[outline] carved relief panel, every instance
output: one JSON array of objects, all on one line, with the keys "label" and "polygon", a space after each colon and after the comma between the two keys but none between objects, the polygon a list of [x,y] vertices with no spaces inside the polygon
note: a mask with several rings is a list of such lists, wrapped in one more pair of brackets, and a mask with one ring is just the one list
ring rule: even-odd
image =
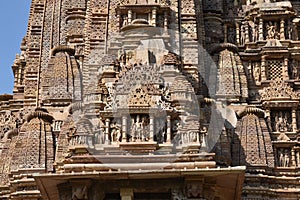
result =
[{"label": "carved relief panel", "polygon": [[292,124],[292,120],[291,111],[289,110],[283,110],[281,111],[271,111],[271,120],[272,130],[275,132],[292,132],[293,130]]},{"label": "carved relief panel", "polygon": [[291,163],[291,153],[289,148],[278,148],[277,151],[277,166],[282,167],[290,167]]},{"label": "carved relief panel", "polygon": [[289,62],[289,75],[290,79],[299,80],[300,70],[300,62],[297,60],[293,59],[293,60]]},{"label": "carved relief panel", "polygon": [[133,115],[131,116],[130,129],[130,136],[129,140],[134,142],[139,141],[143,142],[144,141],[149,141],[150,137],[149,127],[150,121],[150,120],[148,115]]},{"label": "carved relief panel", "polygon": [[266,22],[265,24],[264,31],[265,29],[264,33],[264,36],[266,40],[279,39],[279,26],[277,21],[268,21],[270,22]]},{"label": "carved relief panel", "polygon": [[67,22],[67,34],[68,38],[81,36],[83,35],[84,27],[85,25],[84,16],[80,17],[73,17],[68,19]]}]

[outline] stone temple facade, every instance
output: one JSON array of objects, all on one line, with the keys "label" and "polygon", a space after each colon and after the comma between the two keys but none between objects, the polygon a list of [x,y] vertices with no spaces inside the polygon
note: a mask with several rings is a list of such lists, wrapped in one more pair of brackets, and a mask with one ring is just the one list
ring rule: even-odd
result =
[{"label": "stone temple facade", "polygon": [[14,75],[13,95],[0,95],[0,199],[63,200],[163,199],[248,200],[268,199],[285,200],[300,200],[300,110],[299,105],[300,83],[300,0],[286,1],[262,0],[32,0],[27,33],[21,45],[21,53],[16,58],[12,68]]}]

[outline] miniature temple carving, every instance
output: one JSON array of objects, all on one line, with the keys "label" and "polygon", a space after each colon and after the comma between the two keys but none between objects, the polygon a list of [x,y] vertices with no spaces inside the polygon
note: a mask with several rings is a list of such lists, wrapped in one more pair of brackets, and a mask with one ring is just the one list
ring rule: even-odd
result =
[{"label": "miniature temple carving", "polygon": [[299,105],[300,79],[300,41],[300,5],[299,1],[253,0],[205,0],[201,1],[149,0],[32,0],[27,32],[20,46],[21,51],[12,64],[14,79],[13,94],[0,95],[0,199],[31,199],[35,200],[50,199],[72,200],[127,199],[196,199],[217,200],[240,199],[244,200],[263,199],[299,199],[299,194],[297,181],[300,167],[300,109]]}]

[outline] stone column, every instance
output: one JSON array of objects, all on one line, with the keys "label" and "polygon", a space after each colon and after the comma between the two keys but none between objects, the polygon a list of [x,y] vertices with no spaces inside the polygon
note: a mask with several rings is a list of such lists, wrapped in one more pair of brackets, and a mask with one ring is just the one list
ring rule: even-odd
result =
[{"label": "stone column", "polygon": [[245,43],[249,43],[249,27],[248,23],[246,23],[244,24],[245,30]]},{"label": "stone column", "polygon": [[107,118],[105,121],[105,144],[109,144],[110,140],[109,142],[109,138],[110,124],[110,119]]},{"label": "stone column", "polygon": [[17,74],[18,82],[17,80],[18,84],[21,84],[22,68],[22,66],[19,66],[19,70]]},{"label": "stone column", "polygon": [[152,14],[153,13],[148,13],[148,22],[151,26],[152,24],[152,20],[151,22]]},{"label": "stone column", "polygon": [[266,118],[269,118],[270,120],[270,109],[268,107],[266,110]]},{"label": "stone column", "polygon": [[226,44],[228,40],[227,39],[228,37],[228,33],[227,24],[224,24],[224,41]]},{"label": "stone column", "polygon": [[121,188],[120,191],[121,200],[133,200],[134,192],[133,194],[133,189],[129,188]]},{"label": "stone column", "polygon": [[[119,26],[119,29],[122,27],[121,20],[122,22],[121,17],[120,11],[118,11],[117,14],[117,18]],[[124,18],[124,20],[125,20],[125,19]]]},{"label": "stone column", "polygon": [[263,24],[263,19],[260,18],[259,21],[259,39],[258,37],[259,41],[260,41],[264,40],[264,36],[263,33],[264,32],[263,28],[264,30],[263,26],[264,22]]},{"label": "stone column", "polygon": [[296,153],[297,162],[297,166],[300,167],[300,152],[298,148],[298,151]]},{"label": "stone column", "polygon": [[168,35],[168,14],[165,10],[164,15],[164,34]]},{"label": "stone column", "polygon": [[297,130],[297,121],[296,110],[297,109],[293,108],[292,113],[292,126],[293,132],[296,132]]},{"label": "stone column", "polygon": [[289,80],[288,67],[289,62],[288,58],[284,58],[284,65],[282,69],[283,69],[282,74],[283,80]]},{"label": "stone column", "polygon": [[153,8],[152,11],[152,25],[156,27],[156,18],[157,12],[156,8]]},{"label": "stone column", "polygon": [[149,127],[150,131],[149,129],[150,133],[150,138],[149,138],[151,143],[152,142],[154,141],[154,118],[153,114],[150,114],[150,122]]},{"label": "stone column", "polygon": [[266,60],[265,56],[262,56],[261,63],[261,81],[263,81],[267,80],[266,73]]},{"label": "stone column", "polygon": [[122,116],[122,142],[126,142],[127,140],[127,116],[123,115],[125,116]]},{"label": "stone column", "polygon": [[240,39],[240,26],[238,22],[235,23],[236,29],[236,41],[237,45],[240,45],[241,44]]},{"label": "stone column", "polygon": [[132,20],[132,10],[128,10],[128,24],[131,24]]},{"label": "stone column", "polygon": [[299,40],[298,30],[297,26],[298,27],[296,23],[293,22],[293,40]]},{"label": "stone column", "polygon": [[166,142],[167,144],[171,144],[171,118],[168,114],[167,119],[167,137]]},{"label": "stone column", "polygon": [[296,167],[296,163],[295,150],[293,149],[291,149],[291,163],[292,167]]},{"label": "stone column", "polygon": [[280,22],[280,40],[285,40],[285,22],[283,18]]}]

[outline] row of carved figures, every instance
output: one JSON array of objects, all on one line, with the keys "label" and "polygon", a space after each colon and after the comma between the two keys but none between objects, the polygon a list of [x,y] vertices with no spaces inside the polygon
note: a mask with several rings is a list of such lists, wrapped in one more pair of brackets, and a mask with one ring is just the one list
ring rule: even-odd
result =
[{"label": "row of carved figures", "polygon": [[[88,134],[85,132],[77,132],[76,126],[69,134],[69,145],[73,146],[80,145],[85,145],[92,146],[95,144],[117,144],[120,142],[124,142],[124,136],[126,142],[142,142],[155,141],[159,143],[170,143],[172,142],[176,145],[183,146],[192,143],[196,143],[200,144],[203,140],[203,133],[200,131],[185,131],[181,130],[182,126],[178,120],[171,120],[170,117],[164,118],[156,118],[151,120],[148,115],[134,115],[130,117],[130,121],[126,120],[125,127],[118,118],[114,121],[107,119],[103,122],[101,118],[98,131]],[[124,131],[127,133],[124,135]]]},{"label": "row of carved figures", "polygon": [[277,150],[277,165],[280,167],[300,167],[300,149],[292,149],[292,150],[289,148],[280,148],[278,149]]},{"label": "row of carved figures", "polygon": [[[248,21],[250,22],[244,22],[240,25],[239,30],[240,34],[239,41],[238,40],[239,45],[243,45],[246,43],[251,42],[255,42],[263,39],[268,40],[272,40],[276,39],[281,40],[285,39],[296,40],[298,33],[297,35],[296,25],[290,22],[286,25],[285,21],[278,22],[276,21],[269,21],[264,23],[261,30],[260,29],[260,24],[252,21]],[[264,22],[259,22],[262,23]]]}]

